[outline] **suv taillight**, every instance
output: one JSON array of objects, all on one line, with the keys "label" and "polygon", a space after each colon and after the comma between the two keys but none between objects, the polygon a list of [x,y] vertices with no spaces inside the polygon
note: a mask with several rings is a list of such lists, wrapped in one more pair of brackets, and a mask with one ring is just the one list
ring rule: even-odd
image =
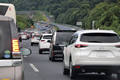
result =
[{"label": "suv taillight", "polygon": [[12,51],[12,57],[15,58],[21,58],[21,54],[19,50],[19,44],[17,39],[13,39],[12,42],[12,49],[13,53]]},{"label": "suv taillight", "polygon": [[18,40],[17,39],[13,39],[12,42],[12,51],[15,52],[19,52],[19,47]]},{"label": "suv taillight", "polygon": [[120,48],[120,45],[116,45],[117,48]]},{"label": "suv taillight", "polygon": [[75,46],[74,44],[75,48],[87,47],[89,45],[83,44],[75,44]]},{"label": "suv taillight", "polygon": [[33,36],[32,39],[34,38]]},{"label": "suv taillight", "polygon": [[41,40],[41,42],[44,42],[46,40]]}]

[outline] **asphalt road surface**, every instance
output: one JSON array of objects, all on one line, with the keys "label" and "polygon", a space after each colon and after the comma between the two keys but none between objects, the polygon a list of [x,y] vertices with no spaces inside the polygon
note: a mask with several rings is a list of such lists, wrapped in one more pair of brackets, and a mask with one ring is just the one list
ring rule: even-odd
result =
[{"label": "asphalt road surface", "polygon": [[[24,74],[25,80],[71,80],[68,75],[63,75],[62,72],[62,60],[60,59],[54,62],[50,61],[48,57],[48,52],[46,51],[47,52],[43,52],[43,54],[39,54],[38,51],[38,45],[36,44],[32,46],[30,44],[30,39],[28,40],[23,40],[20,44],[21,47],[27,47],[31,49],[32,50],[32,54],[27,57],[24,57]],[[111,76],[106,76],[103,74],[98,74],[92,73],[94,74],[87,74],[83,75],[83,74],[78,76],[78,78],[74,80],[117,80],[117,76],[114,74]]]}]

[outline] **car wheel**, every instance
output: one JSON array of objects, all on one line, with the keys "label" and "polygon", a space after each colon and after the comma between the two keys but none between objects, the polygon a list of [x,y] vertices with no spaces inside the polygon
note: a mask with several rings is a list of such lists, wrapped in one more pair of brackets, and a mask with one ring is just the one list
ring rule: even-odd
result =
[{"label": "car wheel", "polygon": [[63,75],[68,75],[69,74],[69,70],[65,68],[65,64],[63,59],[62,69],[63,67]]},{"label": "car wheel", "polygon": [[117,73],[117,76],[118,80],[120,80],[120,73]]},{"label": "car wheel", "polygon": [[31,46],[33,46],[33,43],[31,43]]},{"label": "car wheel", "polygon": [[42,50],[40,48],[39,50],[39,54],[42,54]]},{"label": "car wheel", "polygon": [[49,60],[51,60],[51,57],[49,57]]},{"label": "car wheel", "polygon": [[76,79],[77,77],[77,73],[73,70],[72,61],[70,61],[69,66],[69,73],[70,79]]},{"label": "car wheel", "polygon": [[53,57],[51,57],[51,61],[55,61],[55,58]]}]

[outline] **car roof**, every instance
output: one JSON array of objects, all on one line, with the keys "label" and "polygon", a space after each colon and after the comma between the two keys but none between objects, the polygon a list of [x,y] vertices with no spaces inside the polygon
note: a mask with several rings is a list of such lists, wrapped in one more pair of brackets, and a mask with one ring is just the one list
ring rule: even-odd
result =
[{"label": "car roof", "polygon": [[116,33],[112,30],[78,30],[80,31],[75,32],[80,34],[89,33],[111,33],[114,34],[112,33],[116,34],[118,33]]},{"label": "car roof", "polygon": [[0,21],[13,21],[15,20],[11,18],[6,16],[0,15]]}]

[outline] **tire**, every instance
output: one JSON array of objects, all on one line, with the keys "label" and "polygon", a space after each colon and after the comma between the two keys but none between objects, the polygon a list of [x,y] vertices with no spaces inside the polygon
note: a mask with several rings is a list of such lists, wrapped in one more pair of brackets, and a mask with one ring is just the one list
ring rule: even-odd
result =
[{"label": "tire", "polygon": [[55,61],[55,58],[53,57],[51,57],[51,61]]},{"label": "tire", "polygon": [[120,80],[120,73],[117,73],[117,79]]},{"label": "tire", "polygon": [[69,73],[70,79],[77,79],[77,73],[73,70],[72,61],[70,61],[69,66]]},{"label": "tire", "polygon": [[49,60],[51,60],[51,57],[49,57]]},{"label": "tire", "polygon": [[42,54],[42,50],[40,48],[39,50],[39,54]]},{"label": "tire", "polygon": [[65,66],[64,59],[63,62],[62,66],[63,70],[63,75],[69,75],[69,69],[66,69]]},{"label": "tire", "polygon": [[33,46],[33,43],[31,43],[31,46]]}]

